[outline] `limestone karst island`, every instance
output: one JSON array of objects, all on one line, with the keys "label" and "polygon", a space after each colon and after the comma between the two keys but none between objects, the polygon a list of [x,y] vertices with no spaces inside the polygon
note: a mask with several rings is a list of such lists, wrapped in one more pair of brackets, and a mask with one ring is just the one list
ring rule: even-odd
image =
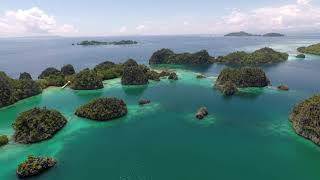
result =
[{"label": "limestone karst island", "polygon": [[287,180],[320,180],[320,3],[316,0],[293,0],[227,1],[209,0],[187,1],[152,1],[70,0],[66,1],[2,0],[0,4],[0,180],[28,179],[33,180]]}]

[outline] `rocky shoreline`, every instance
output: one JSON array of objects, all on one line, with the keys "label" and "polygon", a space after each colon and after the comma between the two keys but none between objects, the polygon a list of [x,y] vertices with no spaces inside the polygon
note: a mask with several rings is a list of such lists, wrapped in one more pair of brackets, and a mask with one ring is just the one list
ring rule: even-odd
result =
[{"label": "rocky shoreline", "polygon": [[320,145],[320,95],[316,95],[304,101],[303,101],[295,106],[292,111],[289,118],[293,128],[297,134],[305,138],[310,140],[315,143],[315,144]]}]

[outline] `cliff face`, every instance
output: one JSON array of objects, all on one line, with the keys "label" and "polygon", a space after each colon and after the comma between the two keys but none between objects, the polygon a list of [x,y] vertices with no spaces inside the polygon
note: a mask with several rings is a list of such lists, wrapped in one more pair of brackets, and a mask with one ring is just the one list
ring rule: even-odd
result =
[{"label": "cliff face", "polygon": [[305,138],[308,139],[317,144],[320,145],[320,95],[316,95],[302,102],[295,106],[290,116],[290,121],[296,133]]},{"label": "cliff face", "polygon": [[5,74],[4,72],[0,72],[0,108],[6,106],[10,105],[20,100],[40,94],[42,91],[41,87],[27,75],[26,74],[22,75],[21,79],[20,80],[12,79]]},{"label": "cliff face", "polygon": [[121,80],[121,84],[124,85],[143,85],[148,84],[148,74],[149,68],[143,65],[137,65],[139,64],[135,61],[131,59],[129,59],[125,64],[124,62],[124,67],[122,76]]}]

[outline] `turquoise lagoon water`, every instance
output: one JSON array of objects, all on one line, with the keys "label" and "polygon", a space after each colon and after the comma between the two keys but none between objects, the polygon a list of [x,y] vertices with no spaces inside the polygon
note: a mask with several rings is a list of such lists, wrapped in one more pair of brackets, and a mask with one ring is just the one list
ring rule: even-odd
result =
[{"label": "turquoise lagoon water", "polygon": [[[251,180],[281,180],[285,179],[298,180],[302,179],[311,180],[318,180],[320,176],[320,148],[312,143],[296,135],[293,131],[288,120],[288,115],[295,104],[301,100],[319,92],[320,58],[315,56],[310,56],[305,60],[294,59],[291,53],[292,60],[275,66],[263,67],[274,85],[285,82],[292,89],[288,92],[277,91],[274,87],[242,89],[238,96],[228,98],[221,96],[220,92],[213,89],[213,85],[219,72],[225,66],[215,65],[206,67],[174,66],[154,67],[158,68],[171,68],[177,71],[180,80],[173,82],[163,78],[160,82],[152,82],[146,86],[121,86],[119,79],[105,81],[105,89],[93,91],[74,91],[70,89],[50,88],[44,91],[41,95],[24,100],[14,105],[0,110],[0,134],[13,135],[13,130],[11,125],[20,113],[34,107],[46,107],[59,110],[68,120],[67,126],[51,139],[41,143],[29,145],[16,144],[11,140],[9,145],[0,148],[0,179],[8,180],[17,179],[15,172],[16,166],[30,154],[52,156],[59,160],[56,167],[38,177],[30,178],[44,180],[67,179],[75,179],[84,180],[91,179],[130,180],[176,180],[180,179],[189,180],[199,179],[204,180],[220,179],[232,180],[236,179]],[[108,122],[97,122],[76,117],[73,113],[77,107],[96,97],[113,96],[124,99],[127,104],[129,112],[126,117]],[[194,118],[195,111],[202,106],[206,106],[210,114],[206,120],[199,121]],[[153,102],[145,106],[138,106],[137,101],[141,98],[148,98]],[[209,77],[206,79],[196,79],[196,73],[203,73]],[[278,46],[284,47],[290,40],[282,42],[277,42]],[[245,43],[241,43],[235,49],[246,49]],[[188,42],[193,43],[195,39],[191,38]],[[200,46],[205,46],[199,38]],[[148,54],[141,54],[145,59]],[[289,48],[287,52],[294,51]]]}]

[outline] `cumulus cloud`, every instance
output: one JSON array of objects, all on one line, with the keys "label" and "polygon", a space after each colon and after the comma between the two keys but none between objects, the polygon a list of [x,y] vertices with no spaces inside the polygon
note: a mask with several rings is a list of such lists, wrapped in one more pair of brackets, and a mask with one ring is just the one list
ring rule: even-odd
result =
[{"label": "cumulus cloud", "polygon": [[311,0],[297,0],[297,4],[304,5],[308,5],[309,4]]},{"label": "cumulus cloud", "polygon": [[311,0],[297,0],[296,4],[291,4],[285,5],[278,7],[265,7],[252,10],[248,12],[244,12],[240,10],[234,10],[228,15],[222,18],[220,21],[216,22],[213,29],[219,32],[227,30],[243,30],[256,31],[258,32],[263,31],[280,30],[297,31],[320,30],[320,8],[311,5]]},{"label": "cumulus cloud", "polygon": [[144,25],[140,25],[136,27],[136,30],[140,31],[145,29],[147,27]]},{"label": "cumulus cloud", "polygon": [[74,26],[67,24],[61,24],[63,25],[58,24],[54,16],[48,15],[44,11],[37,7],[34,7],[29,9],[23,10],[15,10],[7,11],[4,15],[0,16],[0,35],[4,36],[25,35],[48,35],[52,34],[61,35],[77,32]]},{"label": "cumulus cloud", "polygon": [[187,26],[191,24],[187,21],[184,21],[183,24],[185,26]]},{"label": "cumulus cloud", "polygon": [[127,31],[127,27],[126,26],[122,26],[119,31],[121,33],[125,33]]}]

